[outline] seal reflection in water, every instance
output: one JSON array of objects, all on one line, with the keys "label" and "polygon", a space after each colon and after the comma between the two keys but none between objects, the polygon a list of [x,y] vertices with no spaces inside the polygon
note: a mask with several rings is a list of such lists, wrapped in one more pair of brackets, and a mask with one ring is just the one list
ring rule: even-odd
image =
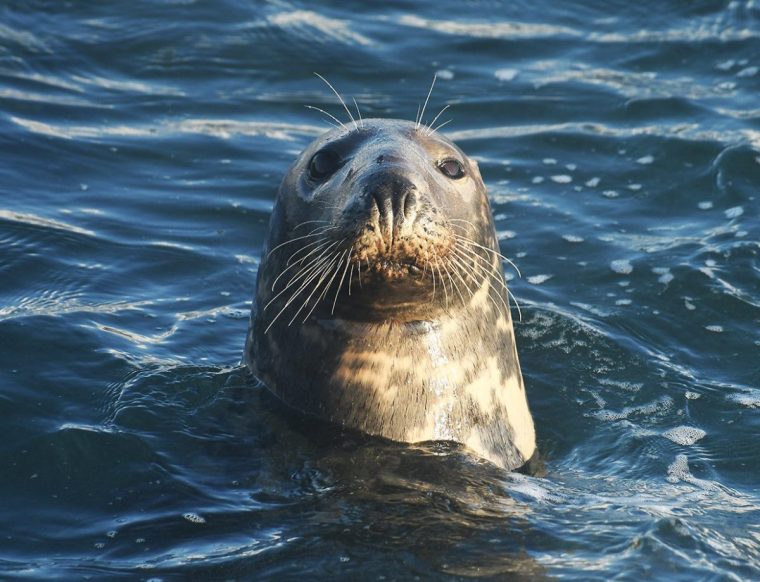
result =
[{"label": "seal reflection in water", "polygon": [[421,124],[396,120],[368,119],[331,130],[314,141],[291,166],[280,187],[260,268],[244,359],[251,370],[280,400],[304,413],[373,435],[404,442],[449,440],[461,443],[479,455],[509,470],[523,466],[536,452],[535,435],[519,365],[502,264],[487,195],[477,164],[448,139]]}]

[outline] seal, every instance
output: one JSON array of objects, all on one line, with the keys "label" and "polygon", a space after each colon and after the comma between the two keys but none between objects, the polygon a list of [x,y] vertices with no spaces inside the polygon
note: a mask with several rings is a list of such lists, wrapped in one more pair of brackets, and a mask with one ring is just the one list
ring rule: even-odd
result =
[{"label": "seal", "polygon": [[417,122],[383,119],[366,119],[330,130],[308,146],[285,175],[277,195],[259,270],[244,358],[252,373],[280,400],[303,413],[373,435],[408,443],[441,439],[461,443],[478,455],[510,471],[526,464],[536,452],[535,434],[519,363],[503,268],[488,198],[477,164],[444,136]]}]

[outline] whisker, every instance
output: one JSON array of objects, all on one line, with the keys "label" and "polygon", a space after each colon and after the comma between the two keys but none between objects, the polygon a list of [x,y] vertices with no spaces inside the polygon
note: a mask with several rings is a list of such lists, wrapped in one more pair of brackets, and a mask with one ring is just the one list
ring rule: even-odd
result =
[{"label": "whisker", "polygon": [[437,78],[437,73],[435,73],[430,88],[424,103],[416,124],[415,129],[419,129],[420,125],[424,119],[424,115],[426,108]]},{"label": "whisker", "polygon": [[343,98],[333,86],[320,74],[315,72],[314,74],[327,84],[327,85],[333,92],[337,97],[352,121],[356,129],[358,129],[357,123],[350,110],[346,104]]},{"label": "whisker", "polygon": [[[296,250],[289,256],[285,262],[286,265],[297,264],[301,263],[315,251],[320,248],[325,244],[330,244],[331,238],[323,237],[316,241],[313,241]],[[305,252],[312,247],[316,247],[299,259],[299,254]]]},{"label": "whisker", "polygon": [[[509,312],[509,305],[508,300],[510,296],[514,300],[514,296],[508,288],[501,272],[491,263],[490,263],[483,257],[471,249],[465,249],[472,256],[478,259],[488,266],[487,270],[481,265],[479,265],[485,272],[488,276],[490,281],[496,282],[506,293],[507,300],[506,303],[501,293],[497,293],[502,303]],[[518,314],[521,321],[521,311],[515,299],[515,304],[518,309]],[[489,283],[492,288],[493,284]]]},{"label": "whisker", "polygon": [[[444,270],[445,270],[448,276],[450,281],[460,297],[460,298],[464,307],[467,303],[464,298],[459,287],[451,275],[451,273],[447,267],[452,266],[450,261],[448,259],[443,261],[444,266]],[[461,278],[461,275],[454,269],[455,273]]]},{"label": "whisker", "polygon": [[[334,262],[337,260],[337,254],[331,255],[329,263],[319,272],[319,280],[301,306],[296,312],[288,324],[289,327],[296,319],[300,313],[306,306],[325,280],[328,273],[332,270]],[[315,305],[319,303],[319,298],[316,299]]]},{"label": "whisker", "polygon": [[435,260],[435,265],[438,270],[439,275],[441,279],[441,284],[443,287],[445,297],[446,307],[448,309],[449,302],[448,297],[448,291],[446,287],[445,281],[442,274],[438,260],[437,256]]},{"label": "whisker", "polygon": [[[267,333],[282,314],[302,291],[307,288],[309,282],[323,269],[322,265],[318,266],[312,273],[299,287],[290,297],[285,303],[285,304],[275,316],[267,327],[264,333]],[[265,310],[274,299],[264,307]]]},{"label": "whisker", "polygon": [[269,256],[277,250],[282,247],[297,241],[314,236],[318,235],[323,234],[329,230],[336,228],[337,227],[318,227],[311,231],[307,234],[302,236],[290,239],[279,244],[267,252],[267,257]]},{"label": "whisker", "polygon": [[429,133],[431,134],[441,129],[446,125],[452,121],[454,121],[452,119],[448,119],[440,124],[436,127],[432,128]]},{"label": "whisker", "polygon": [[[320,295],[316,298],[312,307],[302,321],[302,324],[306,322],[319,303],[324,300],[335,278],[340,271],[340,269],[346,252],[345,249],[335,265],[335,271],[326,284]],[[326,280],[327,272],[317,284],[317,289]],[[333,267],[332,263],[327,271],[328,273]],[[337,259],[337,252],[336,257]]]},{"label": "whisker", "polygon": [[[488,265],[491,267],[487,272],[480,263],[475,262],[474,265],[478,273],[486,276],[485,280],[488,284],[488,296],[498,313],[505,316],[509,311],[509,307],[503,296],[498,290],[493,287],[492,279],[495,275],[493,272],[493,265]],[[467,258],[472,258],[474,251],[466,251],[465,249],[455,248],[453,252],[458,257],[460,261],[466,262]],[[506,311],[502,311],[501,307],[496,303],[492,296],[491,291],[495,291],[497,296]],[[476,280],[473,275],[465,270],[465,272],[473,281],[476,285],[480,285],[484,282]],[[469,257],[464,252],[471,252]],[[475,254],[475,257],[480,258],[479,255]],[[496,279],[501,283],[502,279]]]},{"label": "whisker", "polygon": [[345,128],[345,124],[328,112],[318,107],[310,105],[305,105],[306,109],[311,109],[320,112],[326,116],[330,119],[335,121],[337,123],[327,122],[331,125],[337,128]]},{"label": "whisker", "polygon": [[474,245],[484,250],[497,256],[502,260],[506,262],[516,270],[517,274],[521,277],[521,273],[518,267],[509,259],[502,254],[490,248],[484,246],[466,237],[462,237],[461,235],[454,234],[454,237],[462,240],[467,243]]},{"label": "whisker", "polygon": [[363,130],[364,126],[363,120],[360,109],[357,102],[355,98],[352,97],[353,102],[355,106],[359,120],[359,125]]},{"label": "whisker", "polygon": [[450,106],[448,103],[447,105],[445,105],[433,119],[429,125],[428,123],[428,135],[432,133],[433,131],[432,127],[434,126],[436,122],[439,118]]},{"label": "whisker", "polygon": [[296,253],[300,252],[304,249],[300,249],[291,255],[286,262],[286,266],[277,276],[274,280],[271,287],[271,291],[274,291],[279,280],[289,271],[307,260],[310,255],[323,249],[329,244],[329,240],[321,239],[311,244],[315,244],[319,245],[306,255],[291,264],[290,261]]},{"label": "whisker", "polygon": [[[349,251],[348,250],[348,255],[346,259],[346,265],[338,285],[332,307],[331,312],[331,316],[334,312],[338,297],[344,281],[345,279],[346,273],[350,264],[350,260],[351,254],[353,250],[353,245]],[[349,295],[350,293],[350,282],[349,284]]]},{"label": "whisker", "polygon": [[333,245],[339,243],[337,241],[332,245],[325,249],[306,266],[291,278],[284,288],[271,298],[269,302],[265,305],[264,310],[265,310],[280,296],[291,287],[304,278],[308,278],[310,274],[317,270],[328,260],[330,255],[327,255]]},{"label": "whisker", "polygon": [[330,221],[324,220],[307,220],[309,221],[304,221],[300,223],[294,227],[293,228],[294,231],[303,226],[307,224],[314,223],[327,223]]}]

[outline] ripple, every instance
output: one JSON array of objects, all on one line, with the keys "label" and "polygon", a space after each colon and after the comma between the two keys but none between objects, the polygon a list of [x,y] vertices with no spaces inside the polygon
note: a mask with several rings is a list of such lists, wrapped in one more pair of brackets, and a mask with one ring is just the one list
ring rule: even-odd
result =
[{"label": "ripple", "polygon": [[72,233],[86,236],[95,237],[96,232],[76,226],[62,221],[39,216],[34,214],[17,212],[16,211],[0,209],[0,219],[3,219],[35,226],[40,226],[45,228],[49,228],[66,231]]}]

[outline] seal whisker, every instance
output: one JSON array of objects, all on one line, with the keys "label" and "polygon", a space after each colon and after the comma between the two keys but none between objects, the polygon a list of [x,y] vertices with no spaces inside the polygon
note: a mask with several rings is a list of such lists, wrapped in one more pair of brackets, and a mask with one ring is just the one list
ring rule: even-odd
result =
[{"label": "seal whisker", "polygon": [[[282,290],[272,297],[268,303],[264,307],[265,310],[280,296],[286,291],[298,282],[308,277],[316,269],[320,268],[328,260],[330,255],[324,256],[329,252],[333,245],[329,245],[331,246],[323,250],[321,254],[316,257],[292,277]],[[338,240],[336,242],[332,244],[338,244]]]},{"label": "seal whisker", "polygon": [[[461,250],[467,252],[472,257],[479,259],[482,263],[476,263],[480,272],[484,273],[488,278],[489,287],[493,290],[493,282],[499,283],[497,284],[506,291],[508,298],[511,294],[505,282],[502,274],[498,273],[494,265],[472,249],[467,249],[460,247]],[[507,311],[509,311],[509,304],[504,299],[501,293],[497,291],[497,295]],[[498,310],[501,314],[501,309]]]},{"label": "seal whisker", "polygon": [[506,262],[516,270],[517,273],[521,278],[521,274],[519,269],[514,262],[509,259],[499,252],[484,246],[468,238],[458,235],[454,234],[454,237],[461,239],[468,243],[476,246],[487,252],[491,253],[497,256],[502,260]]},{"label": "seal whisker", "polygon": [[308,233],[308,234],[293,238],[279,244],[267,252],[267,256],[269,256],[277,250],[287,245],[300,240],[314,236],[317,236],[337,227],[318,227]]},{"label": "seal whisker", "polygon": [[452,271],[461,279],[463,284],[464,282],[461,277],[461,275],[452,263],[450,258],[444,259],[444,268],[446,271],[450,281],[453,285],[457,292],[460,297],[463,306],[467,306],[467,302],[464,298],[458,285],[452,276],[450,271],[449,271],[448,267],[452,267]]},{"label": "seal whisker", "polygon": [[[493,265],[486,263],[491,267],[487,270],[481,264],[476,261],[474,265],[478,272],[484,274],[489,288],[488,296],[498,313],[506,317],[509,310],[509,307],[502,294],[498,292],[498,289],[494,289],[492,279],[497,280],[506,291],[506,286],[503,281],[493,270]],[[465,255],[457,253],[469,253],[469,258],[474,257],[483,259],[478,254],[471,250],[459,248],[453,251],[461,260],[466,261]],[[492,296],[491,291],[496,291],[497,296],[504,307],[505,311],[496,303]],[[473,281],[478,284],[477,279],[473,278]]]},{"label": "seal whisker", "polygon": [[424,103],[421,111],[416,122],[415,130],[419,129],[420,125],[423,121],[426,108],[437,78],[437,73],[435,73],[431,85]]},{"label": "seal whisker", "polygon": [[333,269],[333,262],[330,265],[318,282],[316,286],[317,290],[326,279],[327,281],[320,295],[315,300],[313,305],[302,321],[302,323],[305,323],[313,312],[319,303],[324,300],[335,278],[340,271],[340,269],[346,252],[345,250],[338,256],[337,252],[335,253],[333,261],[338,258],[338,260],[335,264],[335,270],[331,277],[327,280],[330,271]]},{"label": "seal whisker", "polygon": [[345,110],[348,114],[356,129],[358,129],[357,123],[350,110],[346,104],[343,98],[333,86],[320,74],[315,72],[314,74],[322,80],[333,92],[337,97],[343,106]]},{"label": "seal whisker", "polygon": [[516,298],[508,288],[507,290],[508,295],[512,298],[512,299],[515,303],[515,305],[518,311],[518,320],[521,324],[522,320],[522,317],[521,310]]},{"label": "seal whisker", "polygon": [[329,124],[337,128],[345,128],[345,124],[338,119],[334,116],[321,108],[310,105],[305,105],[306,109],[311,109],[319,112],[323,114],[329,118],[329,119],[333,120],[338,123],[332,123],[332,121],[328,121]]},{"label": "seal whisker", "polygon": [[324,267],[320,265],[299,287],[290,297],[285,304],[275,316],[265,330],[265,335],[282,314],[291,304],[300,293],[307,288],[309,284],[314,278],[320,274]]},{"label": "seal whisker", "polygon": [[430,135],[433,131],[433,127],[439,118],[450,106],[450,104],[446,104],[433,119],[430,124],[429,123],[427,127],[428,129],[427,134]]},{"label": "seal whisker", "polygon": [[308,259],[310,255],[323,249],[327,245],[329,244],[329,240],[321,239],[315,242],[319,245],[309,253],[291,264],[290,261],[293,257],[292,254],[285,263],[285,267],[278,275],[272,283],[271,290],[274,291],[277,283],[287,272],[296,267]]},{"label": "seal whisker", "polygon": [[362,115],[360,109],[356,100],[353,96],[352,99],[355,106],[358,116],[359,120],[359,124],[360,128],[364,129],[364,125]]},{"label": "seal whisker", "polygon": [[[353,245],[348,253],[346,260],[346,265],[338,285],[332,307],[331,312],[331,316],[334,312],[338,297],[344,281],[350,264],[350,258],[353,251]],[[350,294],[350,281],[349,283],[349,296]]]},{"label": "seal whisker", "polygon": [[327,223],[330,221],[324,220],[308,220],[300,223],[293,227],[294,231],[303,226],[307,224],[314,223]]},{"label": "seal whisker", "polygon": [[448,119],[440,124],[436,127],[432,128],[429,133],[431,134],[434,132],[438,131],[448,124],[452,121],[454,121],[452,119]]},{"label": "seal whisker", "polygon": [[445,281],[442,274],[438,260],[438,256],[435,259],[435,265],[438,271],[440,279],[440,283],[443,287],[446,305],[447,310],[448,309],[449,301],[448,296],[448,292]]},{"label": "seal whisker", "polygon": [[[325,248],[326,246],[330,245],[330,239],[325,239],[323,238],[295,252],[289,257],[285,263],[286,267],[278,275],[272,283],[272,292],[280,278],[289,270],[303,263],[312,255],[321,251],[330,250]],[[294,261],[292,265],[290,261],[294,259],[296,254],[303,251],[309,246],[313,246],[315,243],[317,246],[304,256]],[[339,241],[335,241],[332,246]]]},{"label": "seal whisker", "polygon": [[[296,319],[300,313],[308,304],[311,299],[318,290],[327,277],[337,259],[337,253],[333,255],[330,255],[330,259],[326,266],[321,269],[318,274],[319,279],[317,283],[313,288],[311,292],[307,297],[288,324],[289,327]],[[314,306],[316,306],[320,300],[320,296],[317,296]],[[311,312],[307,316],[307,317]]]},{"label": "seal whisker", "polygon": [[[315,252],[322,248],[325,244],[329,244],[332,239],[325,237],[323,237],[318,240],[310,243],[293,252],[287,259],[285,262],[286,265],[297,264],[301,263]],[[297,256],[311,248],[314,247],[307,254],[301,257]]]},{"label": "seal whisker", "polygon": [[[309,273],[307,277],[300,282],[299,286],[291,295],[282,308],[274,318],[265,331],[265,334],[280,316],[304,290],[308,288],[309,284],[325,270],[332,255],[329,255],[317,264],[311,263],[309,268],[305,270]],[[294,281],[290,281],[289,286],[295,283]],[[300,278],[304,273],[299,273],[298,277]]]}]

